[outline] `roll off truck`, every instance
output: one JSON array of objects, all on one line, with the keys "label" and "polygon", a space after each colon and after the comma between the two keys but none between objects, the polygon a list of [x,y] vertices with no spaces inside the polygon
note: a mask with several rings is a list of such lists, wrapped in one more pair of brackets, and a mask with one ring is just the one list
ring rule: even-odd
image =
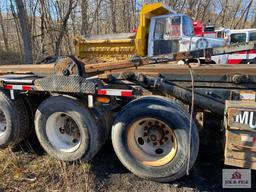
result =
[{"label": "roll off truck", "polygon": [[[144,6],[140,14],[140,24],[137,34],[127,34],[96,36],[91,36],[75,39],[76,56],[63,56],[56,59],[50,58],[45,59],[43,63],[30,65],[6,65],[0,66],[0,148],[14,146],[27,138],[34,129],[41,146],[50,156],[63,161],[89,161],[95,156],[110,136],[114,150],[117,156],[126,168],[140,177],[160,182],[167,182],[176,180],[182,177],[194,166],[199,150],[199,132],[204,129],[205,118],[204,114],[209,112],[214,116],[218,116],[224,132],[223,138],[218,138],[225,141],[224,147],[225,151],[225,164],[245,168],[256,169],[256,100],[256,67],[252,65],[242,65],[236,66],[211,64],[211,57],[222,54],[255,49],[256,43],[251,42],[234,46],[205,46],[205,41],[198,39],[199,43],[191,43],[198,38],[192,35],[192,22],[188,16],[180,14],[170,14],[169,10],[161,4],[158,3]],[[179,34],[190,34],[186,39],[180,38]],[[185,61],[183,65],[176,64],[181,60]],[[173,33],[170,28],[170,24],[175,28]],[[193,48],[202,43],[202,48]],[[177,35],[175,39],[168,39],[173,35]],[[203,57],[205,64],[200,61]]]}]

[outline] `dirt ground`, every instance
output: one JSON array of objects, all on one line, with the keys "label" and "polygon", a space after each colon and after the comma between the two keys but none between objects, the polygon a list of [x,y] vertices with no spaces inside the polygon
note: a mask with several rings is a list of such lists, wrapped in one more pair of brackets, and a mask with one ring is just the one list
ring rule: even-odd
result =
[{"label": "dirt ground", "polygon": [[[66,163],[53,159],[47,155],[39,148],[34,139],[27,141],[14,150],[15,152],[8,149],[0,151],[0,192],[5,191],[15,191],[19,192],[32,191],[49,191],[56,192],[60,191],[93,192],[103,192],[107,191],[114,192],[179,192],[206,191],[224,191],[222,188],[222,168],[231,168],[223,165],[223,157],[222,144],[218,138],[220,134],[215,133],[211,140],[216,142],[202,141],[198,158],[195,165],[192,169],[189,176],[186,176],[173,183],[157,183],[139,178],[128,171],[118,160],[114,152],[110,142],[108,142],[93,160],[87,164],[72,164]],[[256,171],[252,172],[252,189],[247,191],[256,191],[256,186],[253,181],[256,181]],[[200,134],[208,138],[205,132]],[[228,191],[235,191],[233,190],[225,190]]]}]

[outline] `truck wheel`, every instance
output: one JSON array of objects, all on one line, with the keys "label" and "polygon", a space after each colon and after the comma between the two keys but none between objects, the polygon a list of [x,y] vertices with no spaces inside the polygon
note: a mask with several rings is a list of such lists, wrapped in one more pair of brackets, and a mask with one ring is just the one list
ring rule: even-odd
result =
[{"label": "truck wheel", "polygon": [[104,111],[102,108],[98,107],[100,108],[95,108],[91,109],[92,115],[93,113],[94,120],[95,118],[102,127],[101,130],[101,134],[104,136],[101,138],[105,138],[103,140],[103,144],[106,143],[107,140],[110,136],[112,125],[112,113],[109,111]]},{"label": "truck wheel", "polygon": [[[181,106],[170,100],[160,97],[143,97],[143,98],[133,101],[124,108],[116,118],[112,130],[112,141],[114,149],[118,157],[125,167],[138,176],[160,182],[168,182],[173,181],[185,175],[188,162],[188,155],[189,145],[188,141],[189,133],[189,115]],[[197,128],[193,121],[191,144],[190,169],[193,165],[197,157],[199,148],[199,138]]]},{"label": "truck wheel", "polygon": [[16,98],[15,100],[11,100],[7,95],[7,94],[1,91],[0,92],[0,148],[4,148],[8,146],[14,146],[14,145],[19,143],[27,137],[29,136],[28,133],[30,128],[29,125],[29,117],[27,109],[23,99],[21,98]]},{"label": "truck wheel", "polygon": [[42,146],[46,151],[50,155],[60,160],[67,161],[74,161],[78,160],[85,161],[89,161],[99,150],[103,143],[104,136],[102,128],[92,116],[92,114],[88,111],[83,103],[78,100],[74,98],[69,98],[62,96],[54,96],[56,97],[51,97],[44,101],[39,107],[36,113],[35,118],[35,128],[38,139]]}]

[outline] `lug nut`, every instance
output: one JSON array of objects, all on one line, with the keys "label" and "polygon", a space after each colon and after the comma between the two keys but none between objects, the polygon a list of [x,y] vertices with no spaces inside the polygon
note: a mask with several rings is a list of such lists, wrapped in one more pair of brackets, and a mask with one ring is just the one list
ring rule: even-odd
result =
[{"label": "lug nut", "polygon": [[155,135],[151,135],[150,138],[152,141],[156,141],[157,137]]},{"label": "lug nut", "polygon": [[59,129],[59,130],[61,134],[64,134],[65,131],[64,130],[61,126]]}]

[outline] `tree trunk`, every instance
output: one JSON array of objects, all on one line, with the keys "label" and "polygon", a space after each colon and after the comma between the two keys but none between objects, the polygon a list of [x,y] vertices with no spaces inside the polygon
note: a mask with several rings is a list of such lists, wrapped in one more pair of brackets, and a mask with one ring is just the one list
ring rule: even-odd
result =
[{"label": "tree trunk", "polygon": [[[251,0],[246,7],[246,8],[242,13],[239,20],[238,21],[235,26],[235,29],[238,27],[241,22],[243,18],[246,13],[247,12],[248,12],[251,6],[252,2],[252,0]],[[245,17],[249,17],[247,16],[249,15],[245,16]],[[247,20],[246,18],[245,21]]]},{"label": "tree trunk", "polygon": [[99,0],[97,3],[95,12],[92,18],[92,22],[90,24],[90,29],[88,31],[89,34],[92,32],[93,26],[96,20],[98,11],[100,8],[102,1],[103,0]]},{"label": "tree trunk", "polygon": [[228,4],[228,0],[225,1],[225,6],[223,10],[222,20],[221,25],[224,26],[225,25],[226,11],[227,13]]},{"label": "tree trunk", "polygon": [[236,18],[238,12],[241,5],[241,0],[240,0],[237,5],[235,11],[235,12],[231,21],[230,29],[231,28],[232,28],[234,24],[234,22]]},{"label": "tree trunk", "polygon": [[[96,8],[96,34],[98,35],[100,32],[99,17],[99,8]],[[99,0],[96,0],[96,4],[99,5]]]},{"label": "tree trunk", "polygon": [[195,20],[196,22],[199,16],[201,3],[201,0],[199,0],[197,3],[195,13],[196,11],[194,18],[195,16]]},{"label": "tree trunk", "polygon": [[251,26],[251,28],[256,28],[256,14],[253,22]]},{"label": "tree trunk", "polygon": [[[206,13],[210,5],[211,1],[212,0],[208,0],[206,4],[206,5],[203,6],[204,8],[201,19],[202,21],[206,21],[205,20]],[[211,20],[211,22],[212,22],[212,21]]]},{"label": "tree trunk", "polygon": [[81,35],[87,35],[89,30],[88,21],[88,1],[86,0],[80,0],[81,12],[82,25],[81,26]]},{"label": "tree trunk", "polygon": [[69,4],[68,9],[63,19],[62,25],[61,27],[59,36],[57,38],[55,51],[55,55],[58,56],[60,55],[61,42],[62,42],[64,36],[66,31],[67,25],[68,20],[72,11],[76,6],[77,2],[75,4],[73,0],[69,0]]},{"label": "tree trunk", "polygon": [[9,51],[9,47],[8,38],[6,33],[5,28],[3,21],[2,12],[1,11],[1,7],[0,9],[0,24],[2,29],[2,33],[5,47],[5,49],[8,53]]},{"label": "tree trunk", "polygon": [[118,32],[117,31],[116,16],[115,12],[116,14],[116,0],[109,0],[110,3],[111,15],[112,31],[114,33]]},{"label": "tree trunk", "polygon": [[183,2],[179,10],[179,12],[183,12],[183,10],[187,1],[188,0],[183,0]]},{"label": "tree trunk", "polygon": [[45,42],[45,5],[44,0],[40,0],[40,4],[41,8],[40,12],[41,16],[40,21],[41,21],[40,25],[41,37],[41,54],[44,55],[46,51],[45,44],[44,40]]},{"label": "tree trunk", "polygon": [[26,64],[30,64],[33,63],[32,49],[31,42],[30,34],[27,19],[27,14],[22,0],[15,0],[18,13],[19,22],[20,22],[22,37],[23,41],[24,57],[24,61]]},{"label": "tree trunk", "polygon": [[21,43],[21,39],[20,34],[21,34],[18,20],[18,17],[15,11],[14,6],[11,0],[10,1],[10,6],[12,15],[14,19],[15,26],[18,42],[19,48],[19,52],[20,60],[23,61],[22,47]]},{"label": "tree trunk", "polygon": [[253,0],[251,0],[248,5],[246,13],[244,19],[242,26],[242,28],[245,28],[246,23],[248,19],[249,14],[251,7],[251,6],[253,2]]}]

